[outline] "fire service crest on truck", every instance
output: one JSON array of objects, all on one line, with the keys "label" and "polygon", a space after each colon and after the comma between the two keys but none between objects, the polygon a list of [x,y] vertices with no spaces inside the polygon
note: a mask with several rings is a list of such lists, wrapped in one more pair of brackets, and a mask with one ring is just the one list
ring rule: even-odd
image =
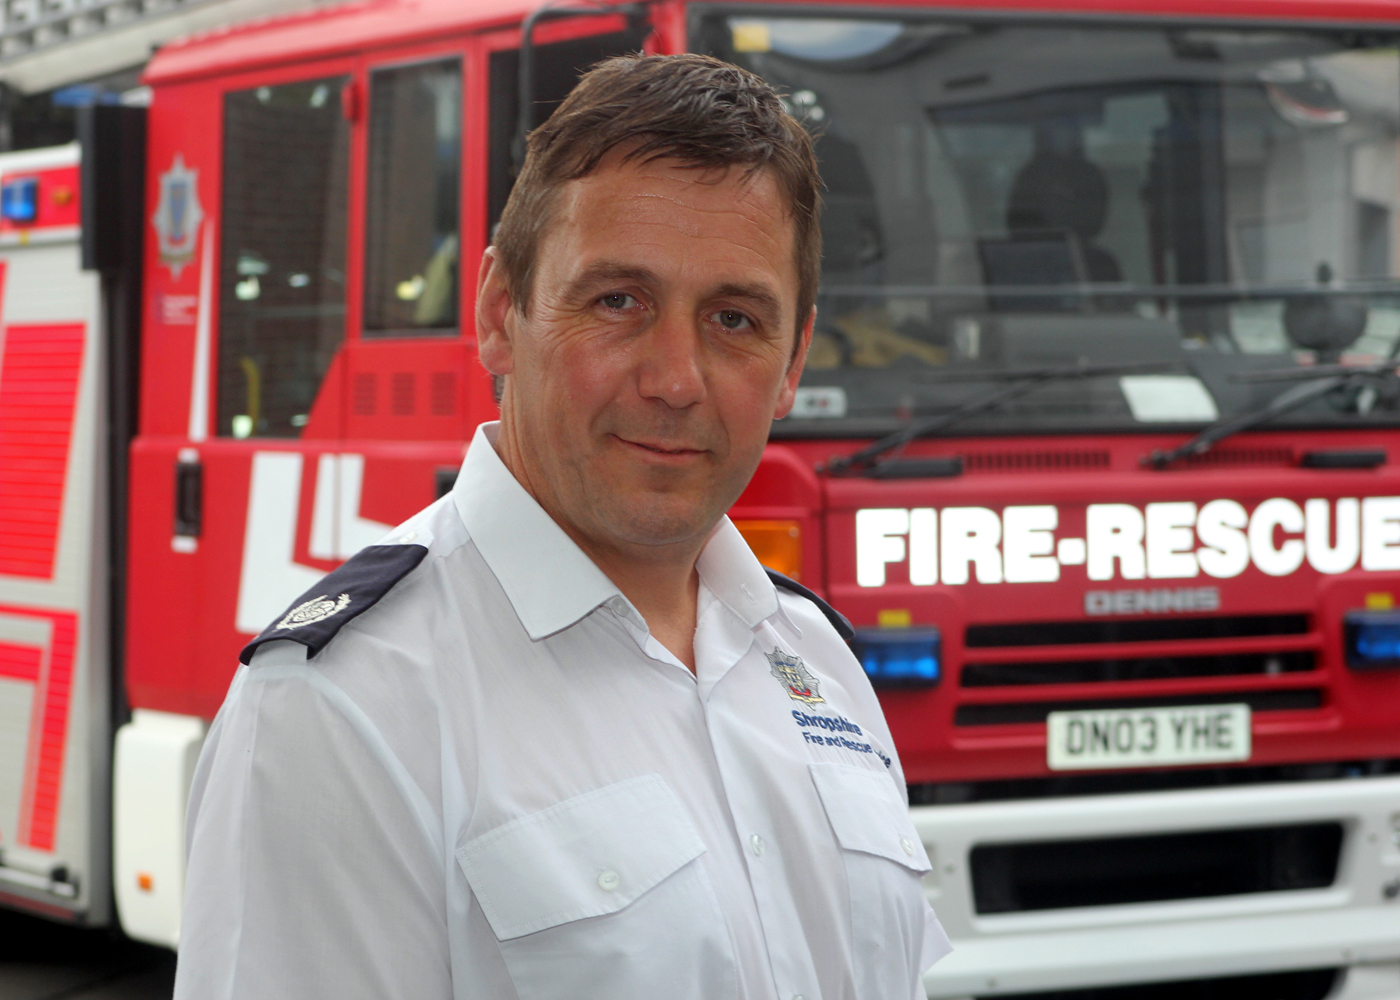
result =
[{"label": "fire service crest on truck", "polygon": [[204,216],[198,195],[198,170],[192,170],[187,167],[181,154],[177,153],[170,168],[159,176],[159,202],[151,221],[157,233],[159,255],[162,262],[169,268],[174,279],[178,280],[182,271],[194,258],[199,228]]}]

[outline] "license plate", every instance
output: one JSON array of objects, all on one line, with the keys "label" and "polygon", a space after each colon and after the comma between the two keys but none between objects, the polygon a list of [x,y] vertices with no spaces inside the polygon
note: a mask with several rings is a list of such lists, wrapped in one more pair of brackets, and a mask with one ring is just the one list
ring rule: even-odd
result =
[{"label": "license plate", "polygon": [[1052,712],[1047,718],[1047,764],[1051,770],[1096,769],[1190,764],[1248,760],[1251,753],[1251,710],[1246,704]]}]

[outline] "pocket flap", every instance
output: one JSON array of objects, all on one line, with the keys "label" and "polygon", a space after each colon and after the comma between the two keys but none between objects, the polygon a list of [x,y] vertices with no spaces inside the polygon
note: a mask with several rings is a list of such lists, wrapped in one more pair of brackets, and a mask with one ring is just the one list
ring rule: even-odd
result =
[{"label": "pocket flap", "polygon": [[705,851],[705,847],[682,805],[660,775],[652,774],[605,786],[510,822],[457,848],[457,859],[497,938],[504,941],[578,919],[616,912]]},{"label": "pocket flap", "polygon": [[811,763],[809,768],[831,825],[842,848],[883,857],[919,873],[928,872],[931,866],[925,850],[908,814],[908,810],[889,775],[848,765],[829,763]]}]

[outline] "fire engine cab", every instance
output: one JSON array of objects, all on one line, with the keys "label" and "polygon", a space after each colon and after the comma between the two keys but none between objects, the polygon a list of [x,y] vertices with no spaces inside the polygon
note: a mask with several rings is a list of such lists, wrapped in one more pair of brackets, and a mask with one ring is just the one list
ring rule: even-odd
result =
[{"label": "fire engine cab", "polygon": [[496,412],[471,325],[475,268],[509,193],[525,133],[560,101],[584,68],[613,53],[702,51],[745,66],[772,82],[815,135],[827,190],[819,322],[801,390],[732,516],[763,560],[826,596],[858,626],[854,647],[880,694],[905,766],[913,817],[935,866],[926,889],[957,949],[924,979],[930,997],[988,996],[1151,984],[1279,999],[1400,997],[1400,609],[1400,124],[1400,4],[1392,0],[962,0],[952,3],[649,2],[623,5],[374,0],[262,22],[165,47],[148,66],[149,110],[93,109],[79,147],[0,156],[0,901],[70,921],[117,922],[134,938],[177,946],[183,875],[183,815],[193,763],[247,641],[326,572],[443,492],[476,425]]}]

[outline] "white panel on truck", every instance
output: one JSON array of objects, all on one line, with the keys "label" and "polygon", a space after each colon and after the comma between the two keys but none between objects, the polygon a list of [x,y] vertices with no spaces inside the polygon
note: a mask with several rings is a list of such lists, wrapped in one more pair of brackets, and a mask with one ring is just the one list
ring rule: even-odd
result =
[{"label": "white panel on truck", "polygon": [[78,146],[0,154],[0,901],[64,919],[104,924],[109,917],[109,672],[106,649],[106,498],[102,438],[103,350],[97,277],[81,270],[76,206]]}]

